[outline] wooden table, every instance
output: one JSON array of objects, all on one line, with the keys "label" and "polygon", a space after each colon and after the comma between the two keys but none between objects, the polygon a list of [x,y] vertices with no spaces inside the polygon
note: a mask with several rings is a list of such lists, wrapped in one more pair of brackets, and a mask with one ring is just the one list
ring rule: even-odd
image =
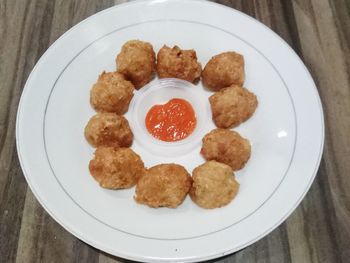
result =
[{"label": "wooden table", "polygon": [[[265,238],[241,251],[212,262],[350,262],[350,60],[350,0],[236,0],[223,0],[218,2],[242,11],[258,19],[276,32],[290,44],[309,68],[316,83],[323,103],[326,127],[326,138],[323,158],[315,181],[305,199],[287,221]],[[49,216],[35,199],[24,178],[18,161],[15,144],[15,124],[17,107],[24,84],[31,70],[39,58],[52,43],[67,30],[83,19],[103,9],[127,1],[96,0],[81,1],[77,0],[0,0],[0,242],[0,262],[16,262],[20,263],[43,262],[97,262],[104,263],[126,261],[101,252],[82,242],[66,231]]]}]

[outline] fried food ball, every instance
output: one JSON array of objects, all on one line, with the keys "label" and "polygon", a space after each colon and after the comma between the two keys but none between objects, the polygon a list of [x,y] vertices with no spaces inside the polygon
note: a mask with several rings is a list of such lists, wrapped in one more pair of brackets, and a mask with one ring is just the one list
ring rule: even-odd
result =
[{"label": "fried food ball", "polygon": [[210,90],[217,91],[221,89],[229,86],[233,84],[237,85],[242,86],[244,81],[245,76],[244,69],[244,60],[243,56],[235,52],[231,51],[232,52],[225,52],[212,57],[206,65],[202,73],[202,79],[205,86]]},{"label": "fried food ball", "polygon": [[239,183],[235,179],[232,168],[225,164],[214,161],[209,161],[193,169],[192,175],[193,183],[189,193],[192,200],[199,206],[203,208],[209,209],[218,208],[226,205],[230,203],[234,198],[237,194],[239,189]]},{"label": "fried food ball", "polygon": [[96,147],[103,146],[126,147],[131,146],[133,139],[133,134],[130,128],[128,121],[125,117],[118,115],[114,113],[98,113],[91,118],[85,128],[84,133],[86,139],[92,146]]},{"label": "fried food ball", "polygon": [[116,61],[117,67],[117,71],[121,73],[129,80],[133,83],[136,89],[139,89],[149,82],[152,78],[154,76],[156,64],[155,53],[151,44],[147,42],[145,42],[138,40],[130,40],[125,43],[122,47],[121,52],[117,56]]},{"label": "fried food ball", "polygon": [[191,186],[192,181],[190,175],[183,166],[176,164],[160,164],[148,169],[145,175],[138,181],[134,198],[136,202],[147,205],[150,207],[166,207],[175,208],[183,202]]},{"label": "fried food ball", "polygon": [[222,128],[228,128],[237,126],[251,117],[255,111],[258,104],[257,98],[253,93],[242,87],[234,85],[223,89],[215,93],[209,97],[209,101],[211,106],[213,120],[217,127]]},{"label": "fried food ball", "polygon": [[97,82],[94,85],[90,93],[90,102],[94,109],[99,112],[113,112],[119,114],[124,114],[128,110],[129,104],[133,96],[134,87],[132,83],[126,80],[123,75],[117,72],[103,72],[99,77]]},{"label": "fried food ball", "polygon": [[157,71],[160,78],[177,78],[185,80],[190,82],[194,82],[200,78],[201,72],[201,64],[197,60],[196,52],[193,50],[181,50],[177,45],[172,48],[165,45],[158,51],[157,57]]},{"label": "fried food ball", "polygon": [[112,189],[116,189],[129,188],[135,185],[139,179],[139,178],[143,176],[145,172],[144,164],[139,155],[129,148],[104,147],[100,147],[96,149],[94,157],[89,164],[89,169],[91,174],[99,183],[101,187]]},{"label": "fried food ball", "polygon": [[229,165],[235,171],[243,168],[250,157],[251,152],[251,148],[250,144],[248,140],[240,136],[237,132],[225,129],[214,129],[209,133],[205,135],[202,141],[203,143],[201,150],[201,153],[206,160],[213,160]]}]

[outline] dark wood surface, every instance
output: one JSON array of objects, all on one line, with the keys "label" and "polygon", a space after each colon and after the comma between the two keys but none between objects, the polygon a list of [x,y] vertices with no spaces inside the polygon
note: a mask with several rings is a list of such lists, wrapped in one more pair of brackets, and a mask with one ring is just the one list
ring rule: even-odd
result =
[{"label": "dark wood surface", "polygon": [[[323,158],[315,181],[306,197],[296,210],[280,227],[258,242],[236,253],[220,259],[213,260],[213,262],[350,262],[350,0],[236,0],[216,1],[242,11],[258,19],[284,38],[300,56],[309,69],[317,85],[323,103],[326,127],[326,138]],[[103,9],[127,1],[93,0],[0,0],[0,262],[16,262],[20,263],[43,262],[96,262],[104,263],[126,261],[107,255],[84,243],[66,231],[49,216],[35,199],[24,178],[18,161],[15,144],[15,124],[17,107],[24,84],[31,70],[39,58],[52,43],[67,30],[83,19]]]}]

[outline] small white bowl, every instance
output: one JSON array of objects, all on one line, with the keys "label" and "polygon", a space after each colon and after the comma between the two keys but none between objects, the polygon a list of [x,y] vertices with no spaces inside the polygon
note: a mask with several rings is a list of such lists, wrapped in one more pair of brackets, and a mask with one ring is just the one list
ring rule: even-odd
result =
[{"label": "small white bowl", "polygon": [[[154,81],[149,84],[135,93],[129,109],[131,111],[132,121],[131,121],[135,135],[135,140],[154,153],[169,156],[178,156],[179,154],[188,152],[200,144],[205,132],[204,128],[207,121],[210,121],[210,106],[207,98],[195,90],[199,88],[191,83],[183,80],[172,78],[165,78]],[[194,131],[185,139],[173,142],[168,142],[162,141],[152,136],[148,131],[145,124],[145,119],[147,114],[151,107],[155,105],[164,104],[173,98],[179,98],[188,101],[192,106],[195,112],[197,122]]]}]

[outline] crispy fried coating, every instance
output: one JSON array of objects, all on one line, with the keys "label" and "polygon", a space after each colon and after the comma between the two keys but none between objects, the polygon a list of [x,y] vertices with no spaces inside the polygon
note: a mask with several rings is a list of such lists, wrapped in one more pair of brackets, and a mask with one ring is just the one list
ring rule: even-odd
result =
[{"label": "crispy fried coating", "polygon": [[119,114],[123,114],[128,111],[129,104],[133,96],[134,86],[130,81],[125,80],[124,76],[117,72],[103,72],[99,77],[97,82],[96,82],[91,90],[90,95],[90,102],[94,109],[99,112],[113,112]]},{"label": "crispy fried coating", "polygon": [[150,207],[166,207],[175,208],[182,203],[190,189],[192,181],[190,175],[185,168],[177,164],[160,164],[148,169],[145,175],[138,181],[134,198],[136,202],[147,205]]},{"label": "crispy fried coating", "polygon": [[234,85],[223,89],[215,93],[209,97],[209,101],[211,106],[213,120],[217,127],[222,128],[229,128],[237,126],[251,117],[255,111],[258,104],[257,97],[253,93],[242,87]]},{"label": "crispy fried coating", "polygon": [[197,60],[196,52],[192,49],[193,50],[181,50],[177,45],[172,48],[165,45],[158,51],[157,57],[157,71],[160,78],[177,78],[185,80],[190,82],[194,82],[200,78],[201,72],[201,64]]},{"label": "crispy fried coating", "polygon": [[89,169],[91,174],[99,183],[101,187],[112,189],[118,189],[129,188],[135,185],[139,179],[139,178],[143,176],[145,172],[144,164],[139,155],[129,148],[101,147],[96,149],[94,157],[89,164]]},{"label": "crispy fried coating", "polygon": [[150,43],[138,40],[130,40],[125,43],[122,47],[121,52],[117,56],[116,61],[117,67],[117,71],[121,73],[129,80],[133,83],[136,89],[139,89],[149,82],[153,77],[155,73],[156,62],[155,53],[151,44]]},{"label": "crispy fried coating", "polygon": [[93,147],[106,146],[123,147],[127,147],[131,146],[133,139],[133,134],[130,128],[128,121],[125,117],[118,115],[114,113],[98,113],[91,118],[85,128],[84,133],[86,139]]},{"label": "crispy fried coating", "polygon": [[221,53],[211,58],[206,65],[202,73],[202,79],[205,86],[209,89],[213,91],[217,91],[221,89],[229,86],[233,84],[241,86],[243,85],[245,77],[244,68],[244,59],[242,55],[232,51],[228,52]]},{"label": "crispy fried coating", "polygon": [[201,153],[206,160],[215,160],[222,163],[229,165],[235,171],[243,168],[250,157],[251,152],[251,148],[250,144],[248,140],[240,136],[237,132],[225,129],[214,129],[209,133],[205,135],[202,141],[203,143],[201,150]]},{"label": "crispy fried coating", "polygon": [[238,192],[239,188],[239,183],[235,179],[232,168],[225,164],[214,161],[209,161],[193,169],[192,175],[193,183],[189,193],[192,200],[198,205],[203,208],[209,209],[218,208],[226,205],[230,203],[234,198]]}]

